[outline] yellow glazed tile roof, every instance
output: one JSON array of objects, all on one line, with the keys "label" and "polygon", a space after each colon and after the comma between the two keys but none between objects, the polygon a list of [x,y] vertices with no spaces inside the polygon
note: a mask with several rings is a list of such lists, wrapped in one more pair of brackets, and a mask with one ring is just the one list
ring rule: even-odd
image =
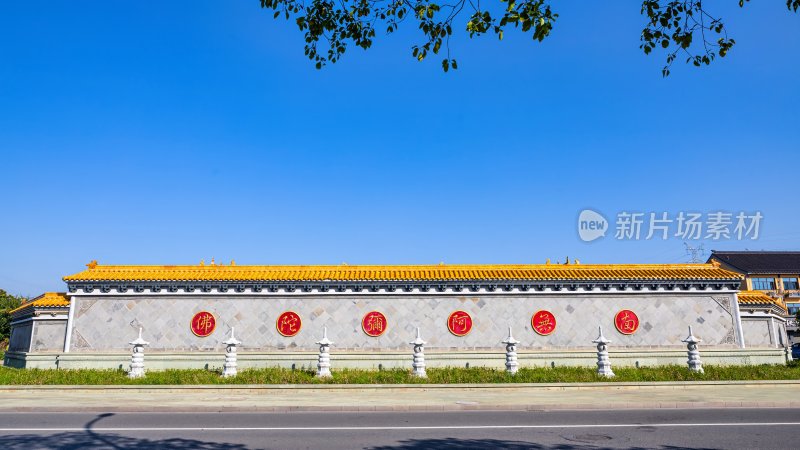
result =
[{"label": "yellow glazed tile roof", "polygon": [[24,303],[19,307],[9,312],[13,313],[31,307],[69,307],[69,300],[65,293],[59,293],[49,292],[28,301]]},{"label": "yellow glazed tile roof", "polygon": [[491,280],[694,280],[740,280],[742,275],[725,270],[714,264],[610,264],[595,265],[573,264],[503,265],[440,265],[352,266],[348,265],[328,266],[273,266],[205,265],[187,266],[99,265],[93,261],[87,270],[63,278],[67,282],[98,281],[330,281],[400,281]]},{"label": "yellow glazed tile roof", "polygon": [[774,298],[761,291],[742,291],[738,293],[738,302],[742,305],[775,305],[787,312],[787,306],[781,297],[777,298]]}]

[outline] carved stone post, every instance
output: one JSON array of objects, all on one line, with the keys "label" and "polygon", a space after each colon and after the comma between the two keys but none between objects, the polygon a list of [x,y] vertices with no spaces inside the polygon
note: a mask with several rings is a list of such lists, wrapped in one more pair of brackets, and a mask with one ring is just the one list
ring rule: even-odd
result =
[{"label": "carved stone post", "polygon": [[608,377],[613,377],[615,376],[611,368],[611,365],[609,359],[607,344],[611,342],[602,334],[602,327],[598,327],[599,331],[598,338],[592,341],[592,342],[597,344],[597,375]]},{"label": "carved stone post", "polygon": [[315,343],[320,346],[318,358],[318,370],[316,376],[319,377],[331,377],[330,366],[331,368],[329,349],[333,342],[327,338],[327,327],[323,327],[323,338],[319,341]]},{"label": "carved stone post", "polygon": [[506,368],[506,372],[513,375],[517,373],[519,364],[516,351],[517,345],[520,341],[516,340],[512,335],[512,330],[510,326],[508,336],[505,340],[501,341],[501,343],[506,344],[506,360],[505,364]]},{"label": "carved stone post", "polygon": [[413,346],[412,376],[423,378],[427,378],[425,361],[424,356],[424,346],[427,341],[422,340],[419,327],[416,328],[416,339],[408,343]]},{"label": "carved stone post", "polygon": [[222,377],[231,377],[236,376],[238,372],[237,367],[237,345],[242,343],[234,337],[234,329],[232,326],[230,338],[223,342],[226,346],[225,361],[223,367]]},{"label": "carved stone post", "polygon": [[144,365],[144,347],[150,344],[142,339],[142,329],[140,326],[139,331],[138,338],[128,343],[133,346],[132,351],[130,368],[128,374],[128,378],[139,378],[145,376]]},{"label": "carved stone post", "polygon": [[693,372],[704,373],[704,369],[702,367],[702,362],[700,359],[700,353],[697,345],[701,340],[693,335],[692,328],[693,327],[689,326],[689,335],[681,341],[687,344],[688,358],[688,364],[689,370]]}]

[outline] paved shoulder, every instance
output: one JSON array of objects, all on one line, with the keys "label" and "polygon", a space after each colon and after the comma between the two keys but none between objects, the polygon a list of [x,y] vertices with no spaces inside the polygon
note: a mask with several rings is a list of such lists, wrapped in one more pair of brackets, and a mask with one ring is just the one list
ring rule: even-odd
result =
[{"label": "paved shoulder", "polygon": [[469,410],[602,409],[735,407],[800,407],[800,400],[795,400],[800,382],[776,382],[694,383],[617,383],[465,385],[337,385],[273,386],[259,385],[237,386],[12,386],[0,387],[0,411],[436,411]]}]

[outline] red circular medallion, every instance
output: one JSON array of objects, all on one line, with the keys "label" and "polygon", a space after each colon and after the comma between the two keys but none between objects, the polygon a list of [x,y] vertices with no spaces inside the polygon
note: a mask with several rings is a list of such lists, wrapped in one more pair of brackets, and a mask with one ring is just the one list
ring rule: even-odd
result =
[{"label": "red circular medallion", "polygon": [[639,324],[639,318],[633,311],[625,309],[618,312],[615,317],[615,325],[617,330],[621,333],[627,335],[633,334],[638,330]]},{"label": "red circular medallion", "polygon": [[457,336],[466,336],[471,330],[473,323],[471,316],[466,312],[461,310],[457,310],[448,317],[447,325],[450,332]]},{"label": "red circular medallion", "polygon": [[299,333],[302,323],[300,316],[296,313],[292,311],[286,311],[279,316],[276,322],[276,329],[282,336],[291,337]]},{"label": "red circular medallion", "polygon": [[387,319],[380,311],[371,311],[364,315],[362,322],[362,330],[369,336],[376,337],[382,335],[386,331],[387,325]]},{"label": "red circular medallion", "polygon": [[544,336],[550,335],[556,329],[556,320],[554,316],[550,311],[544,310],[537,311],[532,317],[531,322],[533,330],[538,334]]},{"label": "red circular medallion", "polygon": [[205,311],[201,311],[193,316],[190,325],[191,330],[197,337],[206,337],[212,334],[216,327],[216,318],[212,313]]}]

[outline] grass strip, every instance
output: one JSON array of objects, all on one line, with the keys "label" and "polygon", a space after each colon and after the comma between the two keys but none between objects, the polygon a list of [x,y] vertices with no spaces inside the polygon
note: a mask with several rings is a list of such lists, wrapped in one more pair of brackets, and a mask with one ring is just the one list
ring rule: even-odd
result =
[{"label": "grass strip", "polygon": [[411,376],[410,370],[404,369],[373,370],[349,369],[332,370],[333,377],[319,380],[312,369],[295,370],[279,368],[268,368],[240,370],[238,377],[222,378],[219,371],[200,369],[151,371],[139,379],[128,379],[125,370],[103,370],[89,369],[69,370],[17,369],[0,367],[0,385],[211,385],[234,384],[440,384],[473,383],[540,383],[677,381],[800,380],[800,365],[793,362],[785,365],[731,366],[704,366],[705,374],[692,373],[686,367],[677,365],[639,368],[627,367],[613,368],[616,377],[610,379],[598,376],[593,368],[566,367],[546,368],[521,368],[516,375],[508,375],[504,370],[480,367],[468,368],[428,368],[428,379],[420,379]]}]

